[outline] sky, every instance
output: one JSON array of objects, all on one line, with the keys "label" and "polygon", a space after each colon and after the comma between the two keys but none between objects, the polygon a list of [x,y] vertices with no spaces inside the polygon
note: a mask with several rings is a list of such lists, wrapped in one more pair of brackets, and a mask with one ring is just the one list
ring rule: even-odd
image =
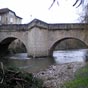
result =
[{"label": "sky", "polygon": [[72,6],[75,1],[76,0],[56,0],[59,2],[59,6],[58,6],[56,1],[55,3],[51,9],[49,9],[50,5],[51,5],[53,0],[0,0],[0,8],[8,8],[15,12],[16,14],[17,15],[23,18],[22,23],[28,23],[32,20],[36,18],[46,22],[49,23],[75,23],[79,22],[78,18],[79,18],[82,8],[82,6],[81,6],[78,8]]}]

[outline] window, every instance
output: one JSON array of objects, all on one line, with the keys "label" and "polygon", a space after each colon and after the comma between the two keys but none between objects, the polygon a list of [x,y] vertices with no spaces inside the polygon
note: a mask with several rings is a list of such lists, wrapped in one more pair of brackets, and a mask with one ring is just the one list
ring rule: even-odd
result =
[{"label": "window", "polygon": [[0,22],[1,20],[1,15],[0,17]]},{"label": "window", "polygon": [[0,26],[1,24],[1,15],[0,17]]},{"label": "window", "polygon": [[11,16],[10,21],[10,23],[13,23],[13,18]]}]

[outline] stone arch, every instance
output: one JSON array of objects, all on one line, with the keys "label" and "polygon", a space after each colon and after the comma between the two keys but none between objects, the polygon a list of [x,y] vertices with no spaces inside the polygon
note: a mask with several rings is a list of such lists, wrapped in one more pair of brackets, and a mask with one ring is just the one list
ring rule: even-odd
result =
[{"label": "stone arch", "polygon": [[58,40],[55,42],[54,42],[50,48],[49,55],[52,56],[53,54],[53,52],[55,48],[57,45],[58,44],[65,40],[72,39],[76,40],[81,43],[86,47],[83,48],[88,48],[87,44],[83,41],[77,38],[71,37],[65,37],[67,38],[63,38],[59,40]]},{"label": "stone arch", "polygon": [[11,43],[12,42],[17,39],[18,39],[22,42],[26,49],[27,50],[25,43],[20,39],[15,37],[7,37],[3,39],[0,43],[0,53],[1,55],[0,56],[2,56],[6,54],[7,52],[8,54],[8,47]]}]

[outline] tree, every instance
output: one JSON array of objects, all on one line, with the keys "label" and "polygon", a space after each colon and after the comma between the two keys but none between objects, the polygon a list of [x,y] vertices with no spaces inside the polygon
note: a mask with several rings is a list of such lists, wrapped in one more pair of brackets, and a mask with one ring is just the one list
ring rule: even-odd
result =
[{"label": "tree", "polygon": [[[85,0],[76,0],[74,4],[73,5],[73,6],[77,6],[75,5],[79,2],[78,6],[76,7],[78,7],[82,4],[83,4]],[[49,9],[53,6],[56,1],[58,6],[59,5],[59,1],[57,0],[53,0],[53,1]]]},{"label": "tree", "polygon": [[78,7],[82,4],[83,4],[85,0],[76,0],[74,4],[72,5],[74,6],[79,2],[80,2],[77,7]]},{"label": "tree", "polygon": [[88,4],[86,4],[83,9],[83,12],[80,17],[82,23],[88,23]]}]

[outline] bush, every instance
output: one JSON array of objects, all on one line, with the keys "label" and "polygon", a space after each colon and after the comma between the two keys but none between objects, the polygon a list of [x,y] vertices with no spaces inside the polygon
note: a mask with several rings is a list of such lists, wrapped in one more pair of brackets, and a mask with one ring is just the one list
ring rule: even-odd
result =
[{"label": "bush", "polygon": [[8,68],[3,68],[3,65],[1,65],[0,72],[0,88],[43,88],[42,84],[43,86],[43,81],[35,77],[30,73],[19,71],[19,70],[15,68],[10,68],[12,67]]}]

